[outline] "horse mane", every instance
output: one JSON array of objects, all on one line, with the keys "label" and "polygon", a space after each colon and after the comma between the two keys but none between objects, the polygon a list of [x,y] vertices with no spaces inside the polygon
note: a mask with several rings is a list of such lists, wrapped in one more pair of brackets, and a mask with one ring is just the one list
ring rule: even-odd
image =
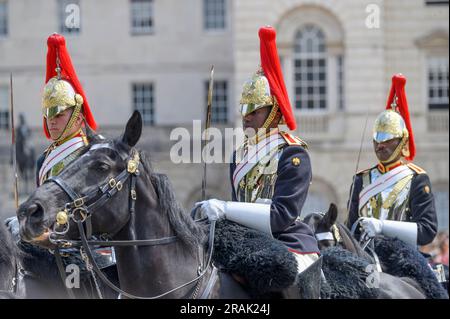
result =
[{"label": "horse mane", "polygon": [[172,186],[167,175],[153,172],[150,160],[146,152],[140,151],[141,162],[156,192],[158,197],[158,203],[162,213],[168,216],[169,221],[175,232],[181,239],[185,243],[191,248],[194,249],[200,245],[204,244],[206,237],[205,228],[195,223],[189,214],[188,214],[177,200]]},{"label": "horse mane", "polygon": [[351,233],[351,231],[343,224],[339,222],[338,221],[335,225],[337,226],[338,230],[343,242],[343,246],[357,255],[365,259],[370,262],[373,262],[373,258],[366,252],[364,251],[358,242]]}]

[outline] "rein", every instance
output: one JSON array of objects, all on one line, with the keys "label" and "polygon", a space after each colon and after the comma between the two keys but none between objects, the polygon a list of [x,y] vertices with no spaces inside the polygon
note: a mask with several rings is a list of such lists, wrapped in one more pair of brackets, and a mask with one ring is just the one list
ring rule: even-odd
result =
[{"label": "rein", "polygon": [[[68,185],[60,177],[54,176],[49,178],[44,182],[52,182],[59,186],[69,197],[73,201],[65,204],[64,210],[57,213],[56,220],[53,231],[49,237],[51,242],[57,245],[55,252],[56,260],[61,277],[64,283],[66,278],[62,261],[58,248],[80,247],[80,252],[88,270],[95,273],[106,285],[123,296],[134,299],[156,299],[164,297],[195,282],[197,282],[192,298],[198,293],[200,280],[205,275],[212,264],[212,260],[214,241],[215,225],[215,221],[210,223],[208,258],[205,268],[203,268],[201,259],[197,272],[197,277],[185,283],[157,296],[149,297],[144,297],[133,295],[122,290],[110,281],[103,273],[94,259],[90,245],[114,247],[121,246],[153,246],[170,244],[177,241],[177,236],[171,236],[154,239],[136,240],[89,240],[92,234],[91,216],[94,211],[102,206],[117,193],[121,191],[126,181],[130,178],[130,195],[129,206],[130,218],[134,218],[136,195],[136,179],[139,175],[140,158],[138,151],[132,149],[131,155],[127,161],[127,168],[116,177],[111,179],[91,192],[84,196],[80,196]],[[54,237],[65,235],[69,229],[69,218],[76,223],[80,236],[81,241],[73,240],[59,239]],[[73,292],[67,288],[70,297],[74,298]],[[102,298],[98,285],[96,283],[98,294]],[[57,230],[58,227],[64,227],[62,231]],[[108,146],[99,146],[104,147],[112,148]]]},{"label": "rein", "polygon": [[[378,256],[375,251],[374,240],[376,238],[372,237],[370,238],[367,233],[363,231],[360,236],[360,238],[359,243],[363,250],[367,250],[369,254],[371,254],[374,259],[377,270],[377,271],[381,273],[382,271],[381,263]],[[361,221],[364,217],[361,217],[357,219],[357,221],[352,225],[351,230],[351,235],[355,237],[355,232]]]}]

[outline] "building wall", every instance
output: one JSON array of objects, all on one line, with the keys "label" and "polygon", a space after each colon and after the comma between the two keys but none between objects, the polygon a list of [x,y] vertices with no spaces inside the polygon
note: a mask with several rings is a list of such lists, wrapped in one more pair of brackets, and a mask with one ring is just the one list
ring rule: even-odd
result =
[{"label": "building wall", "polygon": [[[327,110],[320,112],[296,111],[298,126],[296,134],[309,142],[313,169],[313,181],[304,211],[325,210],[331,201],[339,205],[341,221],[345,218],[346,204],[354,170],[376,165],[371,140],[371,128],[376,115],[384,109],[392,75],[401,71],[408,79],[406,89],[418,151],[415,163],[427,170],[434,185],[448,197],[448,109],[440,112],[430,112],[427,105],[427,57],[434,55],[448,56],[448,11],[441,6],[426,6],[424,0],[281,0],[227,0],[227,26],[224,31],[212,32],[203,30],[203,0],[180,1],[172,0],[154,0],[155,26],[153,35],[131,36],[129,0],[81,1],[81,34],[67,36],[68,48],[101,129],[114,136],[120,133],[131,111],[131,83],[136,82],[153,82],[155,90],[155,126],[145,128],[140,146],[152,153],[156,169],[168,174],[182,203],[188,208],[199,198],[202,175],[202,164],[174,164],[170,162],[169,152],[174,142],[168,138],[173,127],[182,126],[192,130],[192,119],[203,119],[205,103],[204,82],[208,79],[210,65],[215,64],[215,79],[227,80],[229,84],[229,111],[231,124],[239,126],[238,103],[243,82],[255,72],[259,65],[259,41],[257,33],[260,26],[271,25],[276,28],[280,56],[291,101],[294,95],[293,61],[294,33],[310,22],[321,28],[325,35],[328,58],[330,99]],[[28,122],[35,126],[34,144],[41,151],[47,142],[40,136],[40,95],[44,80],[46,37],[58,28],[56,1],[15,0],[8,2],[10,9],[10,28],[8,37],[0,39],[0,85],[8,85],[10,71],[14,72],[15,105],[16,113],[26,112]],[[211,197],[229,198],[227,164],[208,165],[208,190]],[[339,108],[337,101],[336,80],[336,56],[342,56],[344,61],[344,109]],[[369,28],[366,23],[374,4],[381,14],[379,28]],[[8,149],[8,132],[2,131],[0,136],[3,155]],[[444,130],[432,131],[436,120],[443,124]],[[357,163],[362,138],[362,152]]]}]

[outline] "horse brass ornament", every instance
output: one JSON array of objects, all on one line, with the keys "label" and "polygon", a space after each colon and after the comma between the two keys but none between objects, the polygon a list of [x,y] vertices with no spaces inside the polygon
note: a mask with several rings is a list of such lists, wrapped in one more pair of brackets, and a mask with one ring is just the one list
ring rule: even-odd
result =
[{"label": "horse brass ornament", "polygon": [[66,211],[61,211],[57,213],[56,217],[56,221],[58,225],[66,225],[68,222],[68,216]]},{"label": "horse brass ornament", "polygon": [[140,160],[139,155],[139,153],[135,152],[132,159],[129,160],[127,164],[127,171],[131,174],[135,174],[137,171],[139,164]]}]

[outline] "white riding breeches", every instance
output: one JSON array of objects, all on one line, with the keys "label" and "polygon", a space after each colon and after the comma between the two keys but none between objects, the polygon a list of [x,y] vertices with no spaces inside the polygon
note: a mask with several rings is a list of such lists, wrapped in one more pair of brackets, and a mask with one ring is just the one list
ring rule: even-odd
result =
[{"label": "white riding breeches", "polygon": [[297,261],[298,267],[298,271],[299,275],[301,273],[314,263],[316,261],[319,259],[319,255],[315,253],[309,254],[300,254],[293,252],[292,252]]}]

